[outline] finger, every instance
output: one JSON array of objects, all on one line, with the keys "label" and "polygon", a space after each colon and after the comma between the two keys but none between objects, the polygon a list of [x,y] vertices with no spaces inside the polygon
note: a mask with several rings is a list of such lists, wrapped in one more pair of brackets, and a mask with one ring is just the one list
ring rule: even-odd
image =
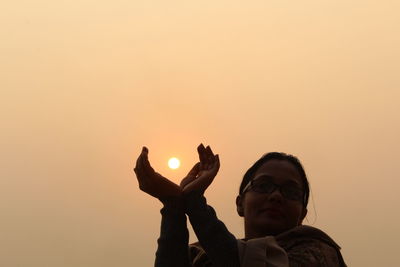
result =
[{"label": "finger", "polygon": [[205,149],[204,145],[201,143],[197,148],[198,153],[199,155],[199,159],[201,163],[205,163],[206,162],[206,158]]},{"label": "finger", "polygon": [[150,167],[150,169],[148,168],[149,164],[149,162],[146,166],[148,155],[148,148],[144,146],[143,145],[141,153],[139,156],[137,160],[135,169],[136,169],[135,173],[137,174],[137,177],[140,183],[146,183],[146,178],[148,178],[148,174],[155,171]]},{"label": "finger", "polygon": [[215,162],[213,168],[214,170],[215,168],[217,172],[218,171],[220,167],[220,161],[219,156],[217,153],[215,156]]},{"label": "finger", "polygon": [[217,173],[218,173],[220,166],[220,162],[218,153],[215,157],[215,161],[210,170],[211,174],[212,180],[215,178]]},{"label": "finger", "polygon": [[200,162],[200,169],[207,169],[208,165],[207,155],[206,153],[206,149],[203,144],[201,144],[198,146],[198,150]]},{"label": "finger", "polygon": [[215,161],[215,157],[212,151],[210,146],[207,146],[205,151],[207,159],[208,168],[206,169],[210,169]]},{"label": "finger", "polygon": [[212,150],[210,146],[207,146],[206,148],[207,156],[210,157],[214,157],[213,151]]},{"label": "finger", "polygon": [[149,152],[147,148],[145,147],[143,147],[142,154],[142,162],[143,168],[146,173],[153,173],[155,172],[150,163],[148,159],[148,152]]}]

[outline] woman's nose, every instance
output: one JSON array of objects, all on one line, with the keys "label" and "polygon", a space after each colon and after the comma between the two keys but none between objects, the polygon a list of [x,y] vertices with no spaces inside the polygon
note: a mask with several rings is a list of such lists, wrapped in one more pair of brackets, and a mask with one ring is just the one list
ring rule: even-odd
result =
[{"label": "woman's nose", "polygon": [[283,201],[283,197],[281,192],[280,192],[279,188],[275,188],[275,190],[273,192],[269,193],[267,198],[269,202],[270,201],[273,202],[277,202],[281,203]]}]

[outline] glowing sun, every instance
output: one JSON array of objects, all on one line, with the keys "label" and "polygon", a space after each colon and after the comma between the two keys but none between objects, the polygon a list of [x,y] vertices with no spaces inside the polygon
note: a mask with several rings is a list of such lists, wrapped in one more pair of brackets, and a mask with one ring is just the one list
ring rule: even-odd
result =
[{"label": "glowing sun", "polygon": [[180,160],[178,159],[179,158],[173,157],[169,159],[168,164],[169,168],[174,169],[175,169],[179,168],[180,164]]}]

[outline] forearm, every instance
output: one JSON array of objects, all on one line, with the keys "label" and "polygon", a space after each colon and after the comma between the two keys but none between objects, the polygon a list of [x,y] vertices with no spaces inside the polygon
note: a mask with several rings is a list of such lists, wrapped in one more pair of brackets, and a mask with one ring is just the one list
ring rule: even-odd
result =
[{"label": "forearm", "polygon": [[212,207],[207,205],[206,200],[199,192],[192,192],[185,197],[186,209],[190,221],[198,239],[201,245],[205,251],[208,257],[215,266],[239,266],[239,258],[236,238],[228,230],[222,221],[218,220],[215,212]]},{"label": "forearm", "polygon": [[186,222],[186,217],[182,203],[178,198],[162,199],[164,206],[161,210],[162,217],[161,224],[161,232],[158,241],[158,248],[156,254],[155,267],[185,267],[189,266],[188,253],[188,232]]}]

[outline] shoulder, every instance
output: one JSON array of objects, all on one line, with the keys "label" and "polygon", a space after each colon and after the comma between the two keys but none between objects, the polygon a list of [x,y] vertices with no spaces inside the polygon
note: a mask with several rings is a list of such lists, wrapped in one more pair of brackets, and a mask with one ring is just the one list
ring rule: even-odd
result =
[{"label": "shoulder", "polygon": [[290,266],[341,266],[345,266],[341,261],[341,256],[339,251],[334,247],[320,240],[306,239],[295,240],[295,241],[288,244],[282,245],[282,247],[286,246],[285,250],[286,250]]},{"label": "shoulder", "polygon": [[290,266],[346,266],[340,252],[340,248],[332,238],[322,231],[316,228],[308,226],[300,226],[276,236],[276,239],[278,243],[287,253],[290,264]]}]

